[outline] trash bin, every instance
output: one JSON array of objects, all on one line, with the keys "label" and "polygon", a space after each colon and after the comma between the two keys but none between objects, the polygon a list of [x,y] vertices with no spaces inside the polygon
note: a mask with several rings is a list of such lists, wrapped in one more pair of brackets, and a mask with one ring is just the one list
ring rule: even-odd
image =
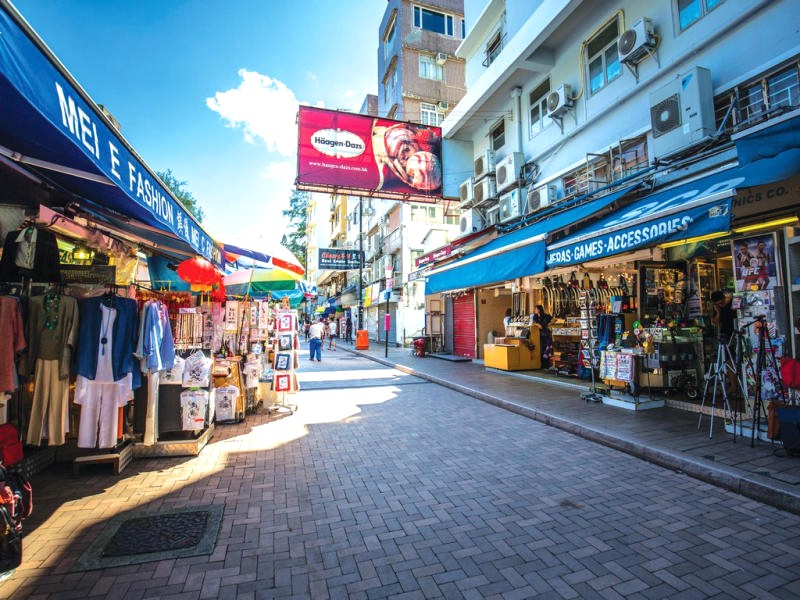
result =
[{"label": "trash bin", "polygon": [[368,330],[357,330],[356,335],[355,349],[359,350],[368,349],[369,347]]}]

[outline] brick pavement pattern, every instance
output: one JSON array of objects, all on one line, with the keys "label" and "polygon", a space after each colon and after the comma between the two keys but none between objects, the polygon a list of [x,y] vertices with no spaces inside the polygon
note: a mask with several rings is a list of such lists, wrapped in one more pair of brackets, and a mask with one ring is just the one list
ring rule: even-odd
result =
[{"label": "brick pavement pattern", "polygon": [[[243,424],[219,427],[213,441],[195,458],[138,459],[119,478],[98,467],[77,478],[56,467],[36,478],[37,514],[26,526],[24,565],[0,586],[0,597],[36,600],[90,598],[190,600],[212,598],[800,598],[800,518],[434,384],[342,352],[319,363],[304,362],[298,413],[280,418],[252,414]],[[89,572],[70,572],[70,566],[114,514],[134,509],[153,510],[214,503],[225,505],[225,517],[213,554]]]}]

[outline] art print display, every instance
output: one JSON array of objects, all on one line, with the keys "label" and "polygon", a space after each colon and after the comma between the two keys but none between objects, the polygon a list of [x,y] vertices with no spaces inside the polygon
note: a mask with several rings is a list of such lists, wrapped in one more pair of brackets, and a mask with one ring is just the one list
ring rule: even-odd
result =
[{"label": "art print display", "polygon": [[278,352],[275,357],[275,364],[274,369],[277,371],[286,371],[291,369],[292,365],[292,354],[289,352]]},{"label": "art print display", "polygon": [[293,338],[292,334],[288,333],[289,334],[281,334],[277,337],[278,343],[278,350],[281,351],[292,350],[292,342]]},{"label": "art print display", "polygon": [[273,381],[273,390],[277,392],[287,392],[292,391],[292,378],[291,373],[275,373]]},{"label": "art print display", "polygon": [[776,239],[773,233],[752,236],[733,239],[733,256],[735,287],[736,291],[749,291],[768,290],[780,285],[780,278],[776,252]]},{"label": "art print display", "polygon": [[294,331],[294,315],[290,313],[279,313],[277,317],[277,330],[281,332],[290,332]]}]

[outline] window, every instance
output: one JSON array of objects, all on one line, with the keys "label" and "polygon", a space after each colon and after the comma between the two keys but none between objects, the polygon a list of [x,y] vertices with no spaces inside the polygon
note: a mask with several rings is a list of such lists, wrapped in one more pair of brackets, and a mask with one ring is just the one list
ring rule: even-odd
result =
[{"label": "window", "polygon": [[443,121],[445,116],[444,111],[440,110],[436,105],[422,102],[424,103],[420,103],[420,123],[425,125],[440,126]]},{"label": "window", "polygon": [[386,33],[384,37],[384,60],[387,60],[392,54],[393,49],[396,35],[396,16],[393,16],[387,28]]},{"label": "window", "polygon": [[530,114],[530,133],[531,137],[543,129],[545,124],[545,119],[547,112],[547,98],[550,92],[550,80],[547,78],[529,94]]},{"label": "window", "polygon": [[411,205],[410,209],[411,215],[411,221],[416,222],[436,222],[436,206],[415,205]]},{"label": "window", "polygon": [[715,8],[725,0],[677,0],[677,9],[679,26],[681,31],[686,29]]},{"label": "window", "polygon": [[483,65],[488,67],[497,57],[500,53],[502,49],[503,36],[501,31],[498,31],[495,35],[490,38],[485,50],[486,57],[483,63]]},{"label": "window", "polygon": [[437,63],[434,57],[427,55],[419,55],[419,77],[429,79],[440,81],[444,80],[444,66]]},{"label": "window", "polygon": [[460,217],[459,215],[449,214],[445,214],[444,217],[444,223],[450,225],[459,225],[460,223]]},{"label": "window", "polygon": [[454,38],[454,17],[449,15],[417,6],[414,6],[413,19],[414,17],[414,27],[433,32],[449,36]]},{"label": "window", "polygon": [[593,94],[621,75],[622,69],[619,59],[617,45],[619,34],[618,22],[616,19],[587,43],[587,57],[589,77],[589,91]]},{"label": "window", "polygon": [[383,83],[383,88],[384,100],[387,100],[394,95],[398,82],[398,73],[395,62],[394,60],[390,68],[390,70],[385,77]]},{"label": "window", "polygon": [[504,120],[501,120],[498,124],[493,127],[490,132],[491,149],[496,151],[503,147],[505,143],[505,127]]}]

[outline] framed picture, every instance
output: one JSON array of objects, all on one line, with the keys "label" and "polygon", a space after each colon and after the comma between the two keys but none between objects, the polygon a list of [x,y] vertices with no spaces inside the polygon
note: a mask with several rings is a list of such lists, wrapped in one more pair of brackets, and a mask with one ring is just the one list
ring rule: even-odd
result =
[{"label": "framed picture", "polygon": [[292,346],[292,334],[281,334],[277,336],[278,346],[278,350],[281,351],[291,350]]},{"label": "framed picture", "polygon": [[290,373],[282,373],[280,374],[276,373],[273,380],[273,391],[280,392],[286,392],[291,391],[291,383],[292,381]]},{"label": "framed picture", "polygon": [[277,327],[278,331],[282,331],[290,332],[294,330],[294,315],[290,313],[279,313],[277,317]]},{"label": "framed picture", "polygon": [[291,362],[292,354],[289,352],[278,352],[275,356],[274,370],[279,371],[286,371],[291,369],[292,361]]},{"label": "framed picture", "polygon": [[736,291],[754,291],[771,289],[781,284],[776,252],[776,237],[774,233],[769,233],[752,236],[733,239],[732,247],[735,285]]}]

